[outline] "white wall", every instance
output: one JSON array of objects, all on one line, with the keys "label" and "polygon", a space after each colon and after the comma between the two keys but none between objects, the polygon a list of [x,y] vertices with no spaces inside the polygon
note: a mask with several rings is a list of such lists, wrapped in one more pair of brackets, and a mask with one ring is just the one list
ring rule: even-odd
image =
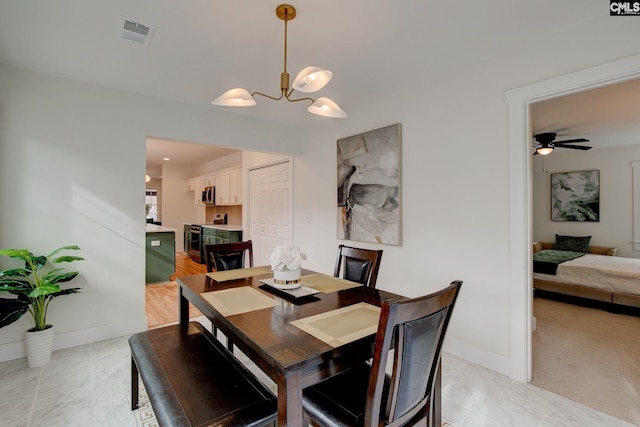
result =
[{"label": "white wall", "polygon": [[[372,102],[358,108],[350,108],[350,100],[339,101],[350,116],[345,120],[324,121],[297,128],[252,121],[203,106],[199,108],[0,67],[0,99],[3,105],[0,125],[0,234],[2,247],[21,246],[45,249],[71,240],[83,247],[86,258],[78,284],[87,290],[82,295],[66,297],[66,311],[53,306],[52,320],[62,335],[77,332],[85,341],[125,334],[144,327],[144,226],[141,212],[143,188],[145,138],[150,135],[165,139],[196,141],[240,148],[294,154],[294,240],[308,255],[307,267],[331,273],[336,249],[336,139],[399,122],[402,126],[402,196],[403,246],[385,246],[378,287],[411,296],[427,293],[460,278],[464,283],[446,343],[446,350],[503,373],[511,374],[511,253],[524,254],[524,247],[511,248],[508,122],[504,91],[638,53],[637,45],[618,41],[636,39],[640,28],[629,20],[611,18],[603,11],[603,17],[545,35],[528,45],[505,49],[502,57],[477,55],[475,63],[460,57],[460,65],[447,70],[436,58],[421,52],[409,52],[405,62],[399,60],[396,76],[380,76],[381,85],[368,89]],[[0,344],[20,342],[26,322],[3,329]]]},{"label": "white wall", "polygon": [[[72,284],[82,288],[82,293],[58,298],[50,305],[48,321],[56,326],[55,348],[62,348],[128,334],[146,328],[144,285],[145,242],[144,189],[146,138],[151,135],[178,140],[191,140],[214,144],[214,135],[222,135],[229,144],[236,144],[237,148],[277,149],[264,135],[272,135],[278,149],[287,149],[290,138],[285,128],[246,120],[240,117],[163,100],[140,96],[0,66],[0,227],[0,248],[23,247],[44,254],[62,245],[78,244],[86,260],[73,265],[82,273]],[[24,356],[23,333],[33,323],[28,315],[0,331],[0,361]],[[170,209],[164,209],[163,214],[168,226],[175,226]],[[11,260],[2,258],[0,266],[14,265]]]},{"label": "white wall", "polygon": [[[197,207],[194,203],[194,192],[186,192],[185,179],[189,178],[193,176],[193,168],[179,165],[169,162],[164,162],[162,167],[163,201],[163,226],[176,229],[176,250],[180,251],[184,250],[184,245],[183,232],[185,223],[192,223],[195,218],[195,211]],[[204,209],[201,205],[199,208]]]},{"label": "white wall", "polygon": [[[557,149],[549,156],[533,156],[533,241],[555,241],[555,234],[565,235],[592,236],[591,244],[599,246],[614,246],[618,248],[618,256],[633,258],[640,258],[640,252],[633,251],[632,167],[630,161],[640,160],[640,145],[605,149],[597,149],[581,152]],[[551,173],[580,171],[585,170],[600,170],[600,222],[569,222],[551,221]]]}]

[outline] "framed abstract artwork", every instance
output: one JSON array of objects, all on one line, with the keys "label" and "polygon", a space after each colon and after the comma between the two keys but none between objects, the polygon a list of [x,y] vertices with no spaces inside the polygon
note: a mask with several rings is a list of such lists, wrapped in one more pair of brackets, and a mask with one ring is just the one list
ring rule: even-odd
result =
[{"label": "framed abstract artwork", "polygon": [[401,245],[401,179],[400,171],[401,161],[401,127],[399,123],[337,140],[337,213],[338,219],[337,238],[347,240],[394,245]]},{"label": "framed abstract artwork", "polygon": [[565,221],[598,222],[600,214],[599,209],[599,204],[600,170],[557,173],[551,173],[551,221]]}]

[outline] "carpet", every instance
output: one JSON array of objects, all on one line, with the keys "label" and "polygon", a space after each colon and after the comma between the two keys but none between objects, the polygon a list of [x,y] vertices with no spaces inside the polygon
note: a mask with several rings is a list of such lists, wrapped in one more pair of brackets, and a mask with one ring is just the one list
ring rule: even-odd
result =
[{"label": "carpet", "polygon": [[133,411],[133,416],[136,423],[136,427],[159,427],[159,426],[145,390],[143,385],[140,382],[139,391],[139,405],[137,410]]}]

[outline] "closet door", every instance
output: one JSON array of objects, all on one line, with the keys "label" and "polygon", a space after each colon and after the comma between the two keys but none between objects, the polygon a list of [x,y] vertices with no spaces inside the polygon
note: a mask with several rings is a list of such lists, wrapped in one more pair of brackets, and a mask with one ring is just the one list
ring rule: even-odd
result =
[{"label": "closet door", "polygon": [[252,170],[250,174],[250,201],[249,208],[250,237],[253,242],[255,265],[266,265],[270,263],[269,258],[274,248],[280,245],[291,245],[293,240],[292,215],[292,178],[291,161]]}]

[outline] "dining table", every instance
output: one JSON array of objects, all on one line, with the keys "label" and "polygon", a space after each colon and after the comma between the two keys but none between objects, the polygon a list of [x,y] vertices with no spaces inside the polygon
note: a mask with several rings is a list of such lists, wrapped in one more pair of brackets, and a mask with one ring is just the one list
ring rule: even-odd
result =
[{"label": "dining table", "polygon": [[[178,277],[179,291],[179,317],[181,323],[189,323],[189,303],[194,306],[277,385],[278,426],[298,427],[303,425],[302,390],[306,387],[320,382],[372,357],[381,304],[386,300],[400,300],[406,297],[302,268],[301,287],[296,289],[277,289],[270,266],[264,266]],[[438,392],[433,397],[435,410],[432,416],[439,426],[440,393],[438,380]]]}]

